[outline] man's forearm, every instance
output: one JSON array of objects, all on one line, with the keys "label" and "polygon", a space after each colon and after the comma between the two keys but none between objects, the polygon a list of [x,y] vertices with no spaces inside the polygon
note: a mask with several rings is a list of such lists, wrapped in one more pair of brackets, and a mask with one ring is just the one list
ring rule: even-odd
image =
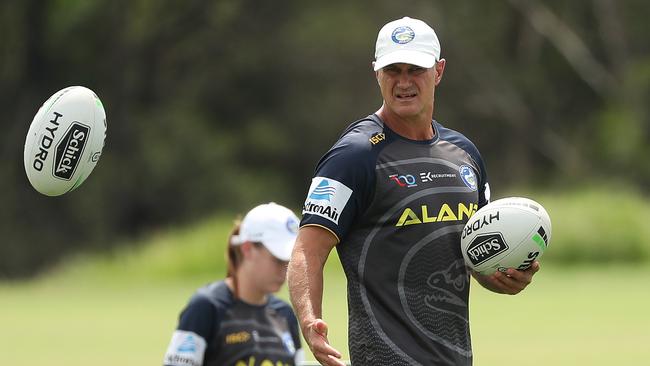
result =
[{"label": "man's forearm", "polygon": [[314,258],[310,258],[301,250],[296,250],[293,254],[288,270],[288,284],[291,301],[299,320],[301,329],[302,329],[313,321],[322,317],[323,273],[323,263]]}]

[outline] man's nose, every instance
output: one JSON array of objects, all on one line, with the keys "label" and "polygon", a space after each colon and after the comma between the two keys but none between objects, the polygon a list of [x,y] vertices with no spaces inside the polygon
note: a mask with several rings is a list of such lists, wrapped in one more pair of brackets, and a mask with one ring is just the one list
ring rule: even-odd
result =
[{"label": "man's nose", "polygon": [[402,87],[406,87],[410,86],[411,81],[411,77],[408,72],[401,72],[398,77],[398,86]]}]

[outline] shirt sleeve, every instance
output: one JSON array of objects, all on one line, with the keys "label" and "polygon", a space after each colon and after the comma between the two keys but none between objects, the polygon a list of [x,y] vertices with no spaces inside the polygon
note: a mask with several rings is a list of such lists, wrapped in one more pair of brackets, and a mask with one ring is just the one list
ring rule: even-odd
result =
[{"label": "shirt sleeve", "polygon": [[325,228],[334,234],[340,243],[349,230],[355,218],[364,211],[374,192],[375,181],[374,168],[376,158],[367,137],[362,134],[350,134],[339,140],[335,146],[326,153],[317,165],[315,176],[312,180],[303,208],[301,226],[315,225]]},{"label": "shirt sleeve", "polygon": [[488,181],[487,173],[485,165],[480,153],[476,149],[476,156],[475,158],[477,161],[479,171],[478,180],[478,191],[479,195],[478,204],[479,208],[487,205],[490,201],[490,187]]},{"label": "shirt sleeve", "polygon": [[193,298],[185,309],[181,313],[178,326],[173,335],[164,358],[164,366],[199,366],[203,365],[204,356],[207,344],[211,337],[211,329],[216,320],[214,308],[207,298],[200,296]]}]

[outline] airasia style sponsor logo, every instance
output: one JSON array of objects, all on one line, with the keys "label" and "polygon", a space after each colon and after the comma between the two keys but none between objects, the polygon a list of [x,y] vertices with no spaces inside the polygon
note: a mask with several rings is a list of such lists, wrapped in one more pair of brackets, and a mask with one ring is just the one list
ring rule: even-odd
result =
[{"label": "airasia style sponsor logo", "polygon": [[74,122],[63,137],[60,142],[56,147],[55,154],[55,163],[53,169],[53,175],[58,178],[66,180],[70,180],[78,165],[87,141],[91,127],[89,127],[77,122]]}]

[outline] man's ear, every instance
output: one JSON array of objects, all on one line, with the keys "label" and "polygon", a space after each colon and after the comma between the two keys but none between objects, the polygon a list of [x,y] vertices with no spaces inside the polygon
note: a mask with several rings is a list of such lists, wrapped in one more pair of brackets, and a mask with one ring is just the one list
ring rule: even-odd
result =
[{"label": "man's ear", "polygon": [[[374,71],[375,73],[375,77],[376,79],[378,84],[380,84],[379,79],[379,74],[380,70]],[[372,66],[373,71],[374,69],[374,67],[376,63],[374,60],[371,64]]]},{"label": "man's ear", "polygon": [[436,72],[435,81],[434,81],[436,86],[441,82],[442,76],[443,76],[446,64],[446,59],[442,58],[434,65]]}]

